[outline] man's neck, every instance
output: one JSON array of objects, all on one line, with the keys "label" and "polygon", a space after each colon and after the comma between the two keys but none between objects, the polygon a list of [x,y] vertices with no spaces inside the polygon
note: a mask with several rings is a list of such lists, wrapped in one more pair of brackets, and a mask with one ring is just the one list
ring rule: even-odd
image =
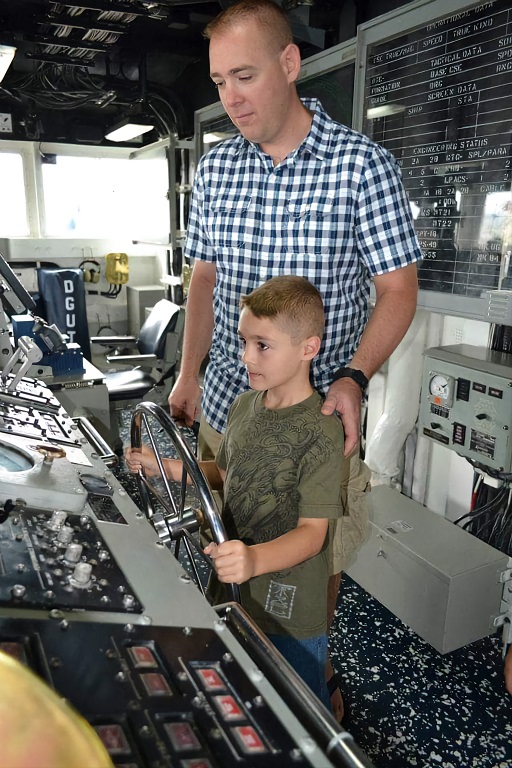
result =
[{"label": "man's neck", "polygon": [[303,105],[301,101],[297,98],[289,112],[286,123],[279,137],[273,142],[266,144],[260,144],[261,150],[272,158],[273,164],[275,167],[282,162],[296,149],[300,146],[309,133],[312,123],[312,113]]}]

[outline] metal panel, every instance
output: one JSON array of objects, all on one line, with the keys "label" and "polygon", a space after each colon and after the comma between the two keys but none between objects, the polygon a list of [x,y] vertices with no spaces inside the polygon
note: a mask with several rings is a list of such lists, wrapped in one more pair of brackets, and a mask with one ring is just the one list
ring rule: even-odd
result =
[{"label": "metal panel", "polygon": [[510,472],[512,465],[512,442],[510,432],[512,421],[512,356],[506,353],[469,345],[462,344],[428,349],[425,354],[419,422],[421,434],[472,460],[501,472]]}]

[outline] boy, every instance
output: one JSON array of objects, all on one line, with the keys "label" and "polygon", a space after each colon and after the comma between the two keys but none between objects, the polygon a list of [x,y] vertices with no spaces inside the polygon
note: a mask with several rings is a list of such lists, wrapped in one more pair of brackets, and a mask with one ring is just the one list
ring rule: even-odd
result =
[{"label": "boy", "polygon": [[[331,704],[324,677],[327,654],[326,601],[329,566],[329,520],[343,516],[340,477],[343,461],[343,429],[338,417],[321,414],[322,400],[310,384],[310,363],[320,349],[324,326],[323,302],[316,288],[301,276],[280,276],[271,279],[242,299],[238,331],[243,350],[242,357],[252,391],[240,395],[233,404],[216,462],[201,462],[201,467],[213,488],[224,488],[223,519],[230,539],[219,546],[211,542],[204,551],[213,559],[219,581],[240,584],[243,607],[328,709]],[[152,452],[144,446],[142,452],[127,451],[127,465],[134,472],[142,465],[149,471],[156,470]],[[181,478],[181,462],[166,459],[165,469],[174,480]]]}]

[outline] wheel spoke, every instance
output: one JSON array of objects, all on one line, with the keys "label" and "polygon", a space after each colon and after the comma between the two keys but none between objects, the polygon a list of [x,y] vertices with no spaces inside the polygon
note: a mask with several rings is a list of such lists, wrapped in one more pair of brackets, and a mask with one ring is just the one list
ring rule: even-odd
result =
[{"label": "wheel spoke", "polygon": [[[175,424],[169,416],[160,406],[150,402],[143,402],[136,406],[131,423],[131,444],[134,449],[142,448],[142,426],[147,433],[170,504],[165,501],[162,494],[148,480],[143,472],[138,473],[138,483],[142,502],[148,517],[156,528],[158,519],[158,526],[162,532],[161,539],[169,542],[168,533],[174,544],[174,556],[178,559],[182,539],[185,546],[194,580],[204,595],[205,591],[197,565],[197,558],[202,558],[213,570],[213,561],[204,554],[201,547],[186,527],[196,520],[184,511],[187,492],[187,481],[189,477],[198,497],[201,510],[206,519],[215,543],[221,544],[228,539],[209,485],[200,468],[196,458]],[[173,443],[178,456],[183,465],[180,490],[180,500],[179,509],[171,490],[161,454],[150,421],[150,417],[156,420]],[[154,516],[152,502],[152,495],[168,514]],[[240,603],[239,586],[235,584],[227,585],[233,600]]]},{"label": "wheel spoke", "polygon": [[160,475],[175,515],[179,516],[183,509],[183,504],[181,509],[179,512],[174,499],[165,470],[160,452],[152,430],[147,417],[144,413],[142,419],[148,435],[159,469]]},{"label": "wheel spoke", "polygon": [[206,597],[205,589],[202,583],[195,559],[193,549],[189,539],[188,531],[185,530],[183,538],[184,543],[188,556],[190,566],[193,572],[195,581],[202,594]]}]

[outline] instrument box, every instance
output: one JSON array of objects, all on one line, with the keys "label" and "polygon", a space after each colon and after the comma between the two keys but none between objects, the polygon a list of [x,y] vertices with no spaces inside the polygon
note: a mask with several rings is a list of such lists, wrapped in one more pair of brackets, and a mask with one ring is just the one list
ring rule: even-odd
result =
[{"label": "instrument box", "polygon": [[492,621],[500,612],[503,584],[500,580],[507,568],[508,557],[441,516],[387,486],[376,486],[369,495],[370,534],[347,573],[354,580],[440,653],[444,654],[496,632]]}]

